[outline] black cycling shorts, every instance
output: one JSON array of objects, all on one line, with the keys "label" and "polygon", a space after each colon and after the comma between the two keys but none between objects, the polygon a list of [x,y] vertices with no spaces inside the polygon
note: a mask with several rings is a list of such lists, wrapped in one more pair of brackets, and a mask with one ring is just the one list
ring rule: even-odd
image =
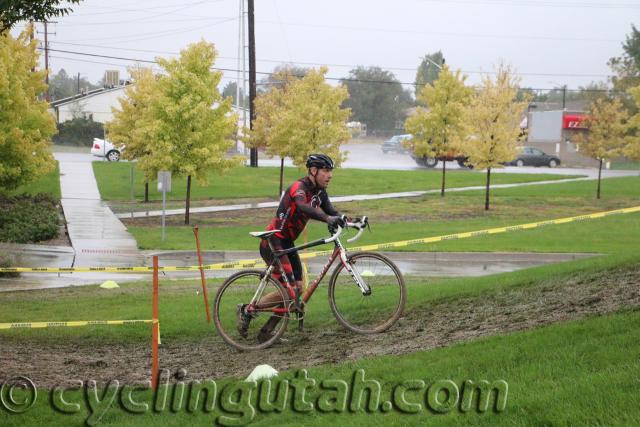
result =
[{"label": "black cycling shorts", "polygon": [[[302,266],[298,252],[293,252],[286,255],[283,255],[279,258],[288,280],[292,286],[294,281],[301,281],[303,277],[303,271]],[[288,249],[294,247],[293,241],[286,239],[281,239],[273,235],[269,238],[275,250],[279,250]],[[269,265],[273,260],[273,254],[266,240],[262,240],[260,244],[260,254],[264,261]],[[274,277],[282,282],[281,277],[282,273],[277,266],[272,274]]]}]

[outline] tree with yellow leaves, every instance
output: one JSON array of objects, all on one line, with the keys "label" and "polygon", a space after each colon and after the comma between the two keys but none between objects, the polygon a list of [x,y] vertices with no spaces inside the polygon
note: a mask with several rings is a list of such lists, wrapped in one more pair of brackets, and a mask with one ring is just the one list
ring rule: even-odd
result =
[{"label": "tree with yellow leaves", "polygon": [[296,166],[303,167],[309,154],[319,152],[329,155],[338,166],[344,159],[344,154],[340,153],[340,145],[349,140],[351,135],[345,124],[350,115],[350,109],[340,107],[349,94],[344,87],[333,87],[325,82],[326,66],[317,70],[311,68],[302,79],[295,79],[282,88],[274,88],[260,101],[256,103],[256,119],[251,136],[252,141],[261,141],[266,148],[267,154],[291,158]]},{"label": "tree with yellow leaves", "polygon": [[600,199],[601,191],[601,174],[603,162],[607,159],[611,159],[623,154],[624,149],[629,140],[628,132],[629,130],[629,114],[624,108],[620,99],[599,98],[592,103],[588,110],[585,124],[589,133],[578,135],[575,142],[580,144],[581,151],[594,158],[599,161],[598,179],[597,186],[597,198]]},{"label": "tree with yellow leaves", "polygon": [[7,31],[0,34],[0,190],[11,190],[51,171],[55,166],[55,162],[49,150],[51,138],[57,131],[52,115],[47,111],[48,103],[37,98],[48,90],[44,81],[46,71],[34,71],[38,65],[37,40],[30,38],[33,31],[33,25],[29,25],[16,39]]},{"label": "tree with yellow leaves", "polygon": [[164,71],[156,80],[157,94],[152,97],[151,112],[154,120],[152,137],[149,142],[152,146],[152,155],[146,157],[149,170],[168,170],[175,176],[187,176],[187,184],[185,224],[189,224],[189,215],[191,180],[193,176],[203,184],[207,184],[209,172],[214,171],[221,174],[230,168],[241,163],[241,158],[226,159],[226,152],[235,145],[235,134],[237,130],[237,115],[232,112],[232,101],[230,97],[223,99],[218,89],[222,75],[222,71],[211,71],[217,54],[213,44],[205,41],[201,41],[184,48],[177,59],[158,58],[157,61]]},{"label": "tree with yellow leaves", "polygon": [[[440,71],[437,80],[432,84],[426,84],[418,94],[417,100],[422,106],[418,107],[417,113],[406,120],[405,128],[413,137],[405,142],[416,157],[446,157],[452,150],[452,144],[457,140],[461,139],[463,130],[463,117],[465,105],[469,102],[473,94],[472,88],[464,86],[465,77],[459,70],[454,73],[445,64]],[[445,195],[445,183],[446,161],[442,161],[441,197]]]},{"label": "tree with yellow leaves", "polygon": [[137,166],[143,172],[145,179],[145,202],[148,201],[148,182],[156,180],[158,163],[152,162],[154,142],[158,136],[159,122],[153,115],[152,102],[158,94],[155,76],[150,68],[137,67],[129,70],[133,81],[125,90],[125,96],[118,99],[121,108],[112,107],[113,119],[106,126],[110,141],[118,145],[123,144],[126,148],[122,154],[123,158],[130,160],[138,159]]},{"label": "tree with yellow leaves", "polygon": [[249,144],[254,148],[266,148],[267,155],[280,157],[280,180],[278,198],[282,192],[284,164],[284,158],[288,156],[289,147],[287,147],[288,141],[275,141],[273,137],[273,128],[279,124],[279,115],[282,114],[290,85],[300,77],[289,72],[288,68],[278,69],[272,76],[272,80],[278,83],[271,86],[269,90],[258,95],[255,101],[256,117],[253,123],[253,129],[249,134]]},{"label": "tree with yellow leaves", "polygon": [[516,156],[516,146],[520,133],[520,124],[522,115],[526,108],[528,100],[524,99],[520,102],[516,101],[518,94],[518,85],[520,80],[513,72],[509,66],[502,64],[497,68],[495,80],[488,76],[483,76],[481,86],[465,110],[465,124],[467,137],[456,141],[454,145],[457,149],[469,157],[468,162],[478,169],[486,169],[485,210],[489,210],[490,202],[490,180],[492,168],[499,168]]},{"label": "tree with yellow leaves", "polygon": [[629,125],[630,131],[623,149],[623,154],[631,160],[640,161],[640,86],[636,86],[628,91],[632,97],[636,106],[638,112],[631,117],[629,121]]}]

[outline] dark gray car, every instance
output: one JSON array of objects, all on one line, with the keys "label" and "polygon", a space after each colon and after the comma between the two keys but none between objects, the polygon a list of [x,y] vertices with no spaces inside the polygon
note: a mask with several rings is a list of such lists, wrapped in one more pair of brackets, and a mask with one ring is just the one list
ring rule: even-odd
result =
[{"label": "dark gray car", "polygon": [[513,166],[542,166],[555,167],[561,164],[560,159],[556,156],[547,154],[537,148],[524,146],[520,151],[517,157],[513,160],[506,163],[506,165]]}]

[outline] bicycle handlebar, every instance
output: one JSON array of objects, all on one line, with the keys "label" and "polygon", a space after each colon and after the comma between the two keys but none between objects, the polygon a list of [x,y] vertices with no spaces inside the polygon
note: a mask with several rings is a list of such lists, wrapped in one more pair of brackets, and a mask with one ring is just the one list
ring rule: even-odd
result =
[{"label": "bicycle handlebar", "polygon": [[368,218],[365,216],[356,221],[352,222],[345,221],[345,227],[337,226],[336,232],[329,238],[324,239],[324,243],[330,243],[336,240],[342,233],[346,227],[349,227],[358,229],[358,233],[353,237],[347,240],[348,244],[358,239],[361,235],[368,224]]}]

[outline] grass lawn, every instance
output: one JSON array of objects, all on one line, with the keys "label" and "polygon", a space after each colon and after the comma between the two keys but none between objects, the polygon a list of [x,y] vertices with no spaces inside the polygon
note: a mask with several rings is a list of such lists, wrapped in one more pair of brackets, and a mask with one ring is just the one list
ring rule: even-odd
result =
[{"label": "grass lawn", "polygon": [[[256,412],[253,425],[345,425],[423,425],[427,422],[436,425],[636,425],[640,420],[640,410],[635,403],[636,382],[640,372],[637,355],[640,350],[640,312],[630,307],[617,313],[547,326],[522,332],[497,335],[437,349],[392,356],[377,356],[309,368],[308,376],[318,382],[330,379],[351,383],[355,370],[363,369],[368,380],[375,379],[381,384],[381,403],[391,399],[393,387],[407,380],[422,380],[426,384],[422,390],[407,391],[406,401],[422,405],[418,414],[401,413],[397,404],[388,412],[381,410],[338,413],[317,411],[302,415],[289,408],[280,414]],[[506,292],[536,287],[547,290],[570,282],[580,284],[583,278],[606,277],[608,271],[636,268],[639,259],[637,255],[616,255],[478,278],[466,278],[431,282],[427,287],[417,281],[410,286],[408,311],[421,308],[426,311],[440,303],[447,303],[454,309],[458,301],[468,298],[493,298]],[[149,311],[149,288],[140,283],[125,285],[119,290],[106,291],[93,287],[47,291],[47,299],[42,298],[43,291],[0,293],[3,309],[0,321],[70,319],[68,307],[72,304],[76,310],[73,318],[138,318]],[[201,316],[201,299],[188,288],[196,283],[162,282],[160,316],[164,341],[184,342],[184,348],[203,339],[210,339],[212,332]],[[449,379],[463,391],[462,383],[466,380],[507,381],[508,391],[504,410],[479,412],[474,404],[470,410],[463,412],[453,399],[450,410],[440,413],[429,411],[425,399],[427,388],[436,381]],[[14,330],[1,332],[15,339],[89,345],[93,343],[133,343],[148,339],[148,327],[95,327],[40,330]],[[131,415],[119,407],[112,407],[100,421],[100,425],[211,425],[221,415],[237,418],[245,414],[250,421],[250,414],[237,405],[226,403],[209,413],[166,410],[160,414]],[[82,424],[89,415],[85,405],[75,415],[64,415],[51,410],[43,390],[36,406],[22,416],[0,411],[0,421],[3,425]],[[309,329],[325,328],[331,315],[324,301],[309,313]],[[317,387],[309,391],[307,401],[317,402],[320,395],[327,396],[327,390]],[[83,402],[80,392],[65,392],[66,401]],[[142,391],[135,394],[137,402],[151,401],[151,393]],[[294,363],[292,367],[280,377],[291,380],[300,367]],[[228,378],[217,381],[220,389],[238,387]],[[124,297],[129,304],[121,304]]]},{"label": "grass lawn", "polygon": [[47,174],[42,176],[32,183],[18,187],[18,188],[10,193],[11,195],[15,195],[24,193],[32,195],[39,193],[44,193],[51,194],[56,199],[60,199],[61,195],[59,166],[57,160],[55,163],[55,169]]},{"label": "grass lawn", "polygon": [[[338,209],[355,216],[365,214],[370,217],[372,232],[365,232],[360,240],[354,244],[362,245],[442,235],[565,217],[632,206],[640,205],[640,177],[626,177],[603,180],[603,199],[595,199],[595,181],[586,181],[492,190],[492,209],[486,213],[483,208],[484,193],[480,190],[448,194],[445,198],[435,195],[413,198],[346,203],[337,205]],[[522,251],[545,252],[623,252],[637,246],[640,239],[640,214],[636,213],[576,223],[545,227],[540,229],[477,237],[428,245],[413,245],[400,250],[417,251]],[[214,216],[193,215],[191,224],[200,226],[202,248],[206,250],[256,250],[258,242],[247,233],[264,229],[273,214],[272,210],[262,209],[227,213]],[[129,230],[136,238],[140,247],[146,249],[173,249],[192,250],[195,246],[192,228],[178,225],[183,216],[170,217],[166,240],[161,242],[160,218],[146,220],[143,227],[138,221],[129,223]],[[309,240],[326,236],[326,226],[311,220],[309,226]]]},{"label": "grass lawn", "polygon": [[[330,191],[332,195],[371,194],[394,192],[439,189],[440,185],[441,175],[437,170],[391,171],[350,169],[337,169],[334,173]],[[204,186],[192,181],[191,200],[247,198],[278,198],[279,178],[279,168],[273,167],[250,168],[246,167],[236,167],[223,176],[211,174],[209,178],[209,184]],[[109,201],[131,201],[130,172],[135,163],[92,162],[94,171],[102,199]],[[448,172],[446,177],[448,187],[459,187],[483,185],[485,178],[483,173],[468,171],[453,170]],[[495,174],[491,181],[496,184],[564,179],[576,176],[545,174]],[[172,192],[167,195],[170,200],[184,200],[186,193],[186,178],[174,178],[172,180]],[[144,199],[144,179],[142,173],[134,169],[134,197],[139,201]],[[289,167],[285,168],[284,181],[285,186],[305,175],[300,169]],[[149,200],[161,200],[162,196],[156,189],[156,181],[149,183]]]}]

